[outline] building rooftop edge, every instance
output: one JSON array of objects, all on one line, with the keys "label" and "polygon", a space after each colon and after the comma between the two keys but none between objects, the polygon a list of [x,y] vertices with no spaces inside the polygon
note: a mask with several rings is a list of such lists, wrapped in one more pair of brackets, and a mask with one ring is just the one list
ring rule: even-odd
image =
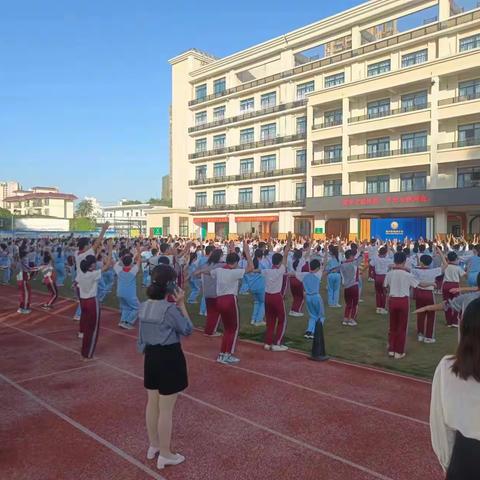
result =
[{"label": "building rooftop edge", "polygon": [[191,48],[183,52],[168,60],[168,62],[172,65],[179,62],[184,60],[190,56],[194,56],[201,60],[205,61],[214,62],[220,59],[220,58],[208,53],[201,50],[195,48]]}]

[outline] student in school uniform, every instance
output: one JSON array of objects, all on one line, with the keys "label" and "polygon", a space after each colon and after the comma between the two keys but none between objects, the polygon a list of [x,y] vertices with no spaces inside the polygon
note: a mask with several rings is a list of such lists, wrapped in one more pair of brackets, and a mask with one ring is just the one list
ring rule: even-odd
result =
[{"label": "student in school uniform", "polygon": [[[458,265],[458,258],[457,253],[452,251],[447,254],[447,259],[448,263],[444,270],[444,277],[442,287],[442,293],[443,299],[446,303],[457,295],[451,292],[451,290],[459,287],[460,279],[467,274],[464,269]],[[458,314],[453,309],[449,308],[445,311],[446,322],[448,327],[458,327]]]},{"label": "student in school uniform", "polygon": [[16,313],[27,314],[31,313],[30,305],[31,297],[31,287],[30,282],[32,274],[37,271],[36,267],[31,266],[28,260],[28,252],[25,247],[19,249],[19,260],[17,264],[17,283],[19,291],[19,308]]},{"label": "student in school uniform", "polygon": [[403,251],[394,253],[394,266],[386,275],[384,283],[385,288],[389,289],[388,307],[389,313],[389,342],[388,355],[398,360],[405,357],[405,348],[408,325],[409,311],[410,289],[418,287],[420,283],[412,274],[405,269],[406,256]]},{"label": "student in school uniform", "polygon": [[253,263],[254,271],[246,274],[244,278],[246,278],[248,283],[248,288],[253,298],[253,307],[251,321],[251,325],[256,326],[262,326],[267,324],[264,320],[265,314],[265,279],[261,273],[264,268],[261,263],[261,260],[263,256],[263,250],[257,249],[254,253]]},{"label": "student in school uniform", "polygon": [[386,298],[387,296],[384,284],[385,277],[393,261],[386,246],[382,246],[378,251],[378,254],[371,259],[369,263],[373,266],[374,272],[376,307],[376,314],[388,314],[386,307]]},{"label": "student in school uniform", "polygon": [[52,253],[54,265],[56,278],[56,284],[58,288],[64,285],[65,277],[65,270],[66,258],[64,250],[61,244],[56,249],[55,253],[53,255]]},{"label": "student in school uniform", "polygon": [[56,270],[54,262],[52,257],[49,252],[44,252],[43,263],[40,269],[43,276],[42,283],[46,286],[50,296],[47,302],[40,306],[42,309],[50,310],[53,306],[58,297],[58,290],[56,282]]},{"label": "student in school uniform", "polygon": [[288,315],[295,317],[303,317],[304,291],[303,284],[296,277],[294,273],[301,272],[305,264],[305,261],[303,257],[303,251],[299,249],[295,249],[291,259],[287,259],[287,268],[289,275],[289,284],[292,297],[292,304]]},{"label": "student in school uniform", "polygon": [[[248,295],[249,291],[249,287],[248,282],[246,276],[244,276],[241,282],[239,293],[241,295]],[[245,269],[248,263],[245,254],[245,252],[240,252],[240,251],[239,247],[236,247],[235,252],[239,255],[241,259],[239,263],[239,267]]]},{"label": "student in school uniform", "polygon": [[325,267],[325,271],[327,274],[327,302],[329,307],[336,308],[341,308],[341,305],[339,304],[341,281],[340,267],[341,263],[339,257],[338,247],[332,244],[330,244],[328,248],[328,259]]},{"label": "student in school uniform", "polygon": [[[199,255],[197,262],[197,268],[193,274],[196,278],[196,271],[200,271],[204,268],[208,261],[211,254],[214,250],[214,245],[207,245],[204,250],[204,252],[200,256],[197,250],[197,255]],[[201,299],[200,304],[199,314],[202,316],[206,316],[207,314],[206,302],[202,282],[202,277],[200,277],[200,287],[202,295]],[[203,247],[201,245],[200,249]]]},{"label": "student in school uniform", "polygon": [[480,272],[480,245],[475,245],[472,250],[472,254],[466,261],[467,277],[468,285],[473,287],[476,286],[476,281],[477,277]]},{"label": "student in school uniform", "polygon": [[[80,263],[80,268],[77,274],[76,281],[78,286],[81,308],[80,330],[82,341],[81,355],[85,361],[92,359],[94,354],[98,338],[100,319],[100,306],[97,296],[98,283],[101,276],[102,270],[96,269],[97,262],[95,255],[87,255]],[[103,268],[109,268],[112,256],[112,245],[110,239],[107,261]]]},{"label": "student in school uniform", "polygon": [[355,259],[355,251],[348,249],[345,253],[345,260],[340,266],[340,271],[344,288],[344,298],[345,302],[344,319],[341,325],[348,326],[357,326],[357,317],[359,298],[359,266],[362,261],[363,256],[361,255]]},{"label": "student in school uniform", "polygon": [[239,358],[234,356],[239,327],[239,315],[237,299],[239,283],[245,273],[253,271],[253,265],[247,242],[243,241],[243,250],[246,254],[247,261],[247,265],[246,269],[237,268],[240,258],[238,254],[232,251],[226,255],[226,263],[224,267],[210,270],[210,274],[216,281],[216,307],[224,328],[220,351],[216,361],[225,364],[235,364],[239,362]]},{"label": "student in school uniform", "polygon": [[8,245],[5,243],[0,243],[0,273],[2,273],[2,279],[1,283],[5,285],[10,284],[11,272],[11,258],[8,249]]},{"label": "student in school uniform", "polygon": [[288,350],[286,346],[282,345],[283,338],[286,328],[286,319],[284,299],[282,289],[286,272],[286,266],[292,241],[291,232],[288,232],[287,241],[283,254],[277,252],[272,255],[272,268],[262,270],[262,274],[265,279],[265,303],[266,331],[264,348],[267,350],[278,351]]},{"label": "student in school uniform", "polygon": [[200,292],[201,286],[201,281],[199,277],[192,274],[197,270],[199,264],[199,260],[197,257],[197,252],[191,252],[190,255],[187,271],[188,282],[190,287],[190,292],[187,303],[190,304],[197,304],[197,298]]},{"label": "student in school uniform", "polygon": [[150,284],[150,274],[148,260],[152,257],[152,253],[151,250],[147,249],[141,253],[142,261],[141,266],[142,264],[142,287],[148,287]]},{"label": "student in school uniform", "polygon": [[375,257],[376,257],[378,253],[377,248],[377,240],[374,238],[372,238],[369,245],[367,246],[366,251],[367,249],[368,265],[368,281],[370,282],[374,282],[375,280],[375,272],[374,267],[372,262]]}]

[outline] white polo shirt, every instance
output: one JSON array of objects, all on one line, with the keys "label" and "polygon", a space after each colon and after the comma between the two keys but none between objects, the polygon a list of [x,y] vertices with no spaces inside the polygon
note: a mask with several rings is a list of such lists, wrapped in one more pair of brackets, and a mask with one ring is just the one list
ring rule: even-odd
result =
[{"label": "white polo shirt", "polygon": [[445,269],[444,274],[444,282],[450,282],[459,283],[461,278],[462,277],[466,274],[465,270],[461,267],[458,265],[453,264],[449,264]]},{"label": "white polo shirt", "polygon": [[404,270],[398,269],[394,269],[389,271],[386,275],[384,283],[384,287],[390,287],[389,295],[392,297],[410,297],[410,289],[411,287],[415,288],[419,285],[419,281],[410,273]]},{"label": "white polo shirt", "polygon": [[93,248],[90,248],[85,251],[80,253],[78,250],[75,254],[75,262],[77,274],[78,277],[78,272],[80,272],[80,264],[87,256],[91,255],[95,256],[95,252],[94,252]]},{"label": "white polo shirt", "polygon": [[[412,273],[417,280],[421,283],[435,283],[435,279],[442,274],[442,268],[413,268]],[[425,290],[433,290],[434,286],[425,287],[419,286],[420,289]]]},{"label": "white polo shirt", "polygon": [[239,268],[232,269],[228,268],[217,268],[210,271],[210,275],[216,280],[216,289],[217,297],[225,295],[238,295],[239,282],[243,277],[245,273],[245,269]]},{"label": "white polo shirt", "polygon": [[77,274],[76,281],[78,286],[81,299],[86,299],[96,297],[97,293],[98,283],[100,279],[102,274],[101,270],[88,271],[84,274],[80,269]]},{"label": "white polo shirt", "polygon": [[261,272],[265,279],[265,292],[271,294],[281,293],[283,282],[283,277],[286,272],[286,268],[282,263],[278,268],[266,269]]},{"label": "white polo shirt", "polygon": [[387,256],[383,257],[377,256],[370,261],[370,264],[374,267],[376,275],[385,275],[388,271],[389,267],[393,262],[391,257]]}]

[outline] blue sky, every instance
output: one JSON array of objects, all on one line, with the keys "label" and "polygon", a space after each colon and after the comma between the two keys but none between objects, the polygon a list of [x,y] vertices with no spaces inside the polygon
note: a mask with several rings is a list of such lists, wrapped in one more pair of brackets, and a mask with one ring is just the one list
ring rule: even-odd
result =
[{"label": "blue sky", "polygon": [[168,172],[168,109],[170,101],[170,70],[168,59],[193,46],[219,56],[224,56],[359,4],[360,0],[338,0],[334,2],[303,0],[224,1],[94,0],[17,0],[13,2],[3,1],[0,23],[0,180],[18,180],[25,188],[37,185],[55,185],[80,197],[94,196],[104,203],[115,202],[122,198],[146,199],[160,196],[162,175]]}]

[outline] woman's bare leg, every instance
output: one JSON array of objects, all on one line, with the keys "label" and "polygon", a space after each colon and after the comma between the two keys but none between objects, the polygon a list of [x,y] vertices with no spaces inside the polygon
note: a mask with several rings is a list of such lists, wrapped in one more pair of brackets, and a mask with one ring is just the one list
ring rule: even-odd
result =
[{"label": "woman's bare leg", "polygon": [[159,437],[158,433],[159,419],[159,405],[160,395],[158,390],[151,390],[147,389],[148,399],[146,409],[146,424],[149,441],[151,447],[159,448]]},{"label": "woman's bare leg", "polygon": [[178,394],[171,395],[159,395],[159,405],[158,428],[158,432],[160,455],[165,458],[170,459],[176,458],[170,449],[172,430],[172,421],[173,411]]}]

